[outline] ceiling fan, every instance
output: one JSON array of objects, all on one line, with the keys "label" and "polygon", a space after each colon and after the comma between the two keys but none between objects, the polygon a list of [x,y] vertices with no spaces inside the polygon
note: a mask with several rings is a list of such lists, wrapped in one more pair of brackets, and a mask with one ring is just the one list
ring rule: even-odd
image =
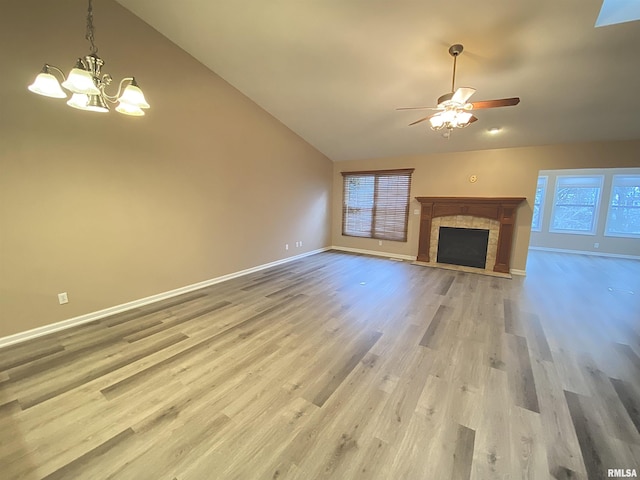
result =
[{"label": "ceiling fan", "polygon": [[455,90],[455,80],[457,57],[463,52],[463,44],[454,44],[448,50],[453,59],[453,70],[451,91],[439,97],[435,107],[401,107],[396,110],[437,110],[437,113],[416,120],[408,125],[414,125],[428,120],[432,129],[436,131],[446,129],[443,136],[449,137],[454,128],[463,128],[478,120],[470,111],[475,110],[517,105],[521,100],[517,97],[482,101],[468,103],[469,98],[477,91],[470,87],[461,87]]}]

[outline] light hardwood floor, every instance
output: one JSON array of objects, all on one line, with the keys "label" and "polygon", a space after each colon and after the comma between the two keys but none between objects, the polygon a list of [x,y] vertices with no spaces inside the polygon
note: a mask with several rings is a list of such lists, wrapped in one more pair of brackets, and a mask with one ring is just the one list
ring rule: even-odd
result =
[{"label": "light hardwood floor", "polygon": [[400,479],[603,479],[610,468],[640,468],[640,261],[531,252],[526,276],[511,280],[416,266],[409,263],[336,252],[323,253],[0,351],[0,477],[4,479]]}]

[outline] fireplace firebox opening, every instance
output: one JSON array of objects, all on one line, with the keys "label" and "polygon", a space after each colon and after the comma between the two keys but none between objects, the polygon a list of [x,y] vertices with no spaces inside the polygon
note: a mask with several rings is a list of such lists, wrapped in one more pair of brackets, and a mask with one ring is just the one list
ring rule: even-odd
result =
[{"label": "fireplace firebox opening", "polygon": [[442,263],[479,268],[485,269],[489,235],[489,230],[480,229],[449,227],[440,227],[437,254],[437,262]]}]

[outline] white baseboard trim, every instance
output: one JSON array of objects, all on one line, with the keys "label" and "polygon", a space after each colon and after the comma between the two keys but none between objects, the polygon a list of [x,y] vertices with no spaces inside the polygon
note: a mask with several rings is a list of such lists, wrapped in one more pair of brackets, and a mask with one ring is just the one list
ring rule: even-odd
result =
[{"label": "white baseboard trim", "polygon": [[170,298],[242,276],[323,252],[331,249],[333,247],[326,247],[290,257],[218,277],[140,299],[79,316],[5,337],[0,338],[0,348],[19,343],[83,324],[109,316]]},{"label": "white baseboard trim", "polygon": [[406,260],[413,261],[417,260],[415,256],[405,255],[383,252],[352,248],[348,247],[336,246],[332,246],[331,249],[341,251],[353,253],[357,253],[361,254],[377,256],[388,258]]},{"label": "white baseboard trim", "polygon": [[526,270],[514,269],[510,269],[510,273],[513,275],[522,276],[526,276]]},{"label": "white baseboard trim", "polygon": [[560,253],[564,253],[585,255],[607,257],[627,259],[640,260],[640,256],[632,255],[619,254],[603,252],[586,251],[554,248],[546,247],[530,246],[529,249],[532,250],[544,251]]}]

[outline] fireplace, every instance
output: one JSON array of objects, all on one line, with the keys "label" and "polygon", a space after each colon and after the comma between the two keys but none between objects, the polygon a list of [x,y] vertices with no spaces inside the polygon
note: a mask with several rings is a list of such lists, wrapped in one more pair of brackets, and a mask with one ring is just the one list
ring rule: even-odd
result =
[{"label": "fireplace", "polygon": [[439,227],[439,237],[437,251],[437,262],[442,263],[472,267],[485,269],[489,236],[489,230],[483,229],[448,227]]},{"label": "fireplace", "polygon": [[417,262],[435,265],[438,252],[438,248],[440,227],[450,227],[489,230],[488,245],[486,255],[486,260],[482,266],[476,267],[485,271],[509,275],[511,254],[518,205],[526,199],[522,197],[415,197],[421,204],[420,230]]}]

